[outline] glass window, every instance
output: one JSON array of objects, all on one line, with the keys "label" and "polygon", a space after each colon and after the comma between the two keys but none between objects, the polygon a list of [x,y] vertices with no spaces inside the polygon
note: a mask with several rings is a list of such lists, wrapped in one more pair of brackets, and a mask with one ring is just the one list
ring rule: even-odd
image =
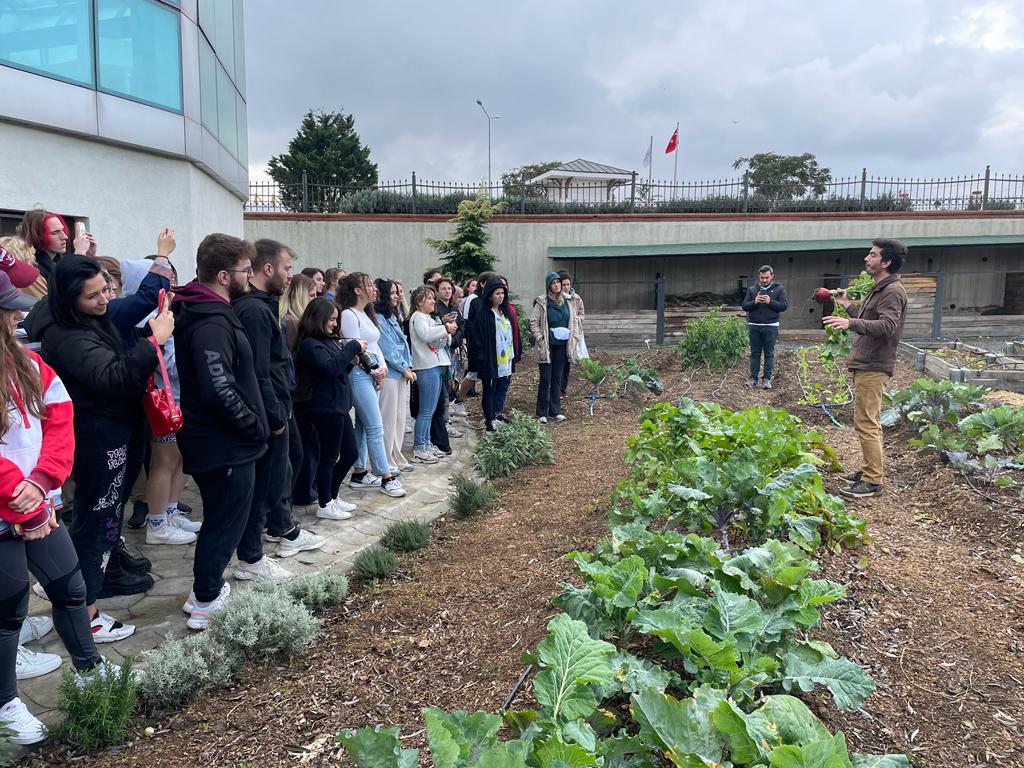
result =
[{"label": "glass window", "polygon": [[235,68],[234,81],[243,98],[246,96],[245,75],[245,58],[243,6],[242,0],[235,0],[234,26],[235,54]]},{"label": "glass window", "polygon": [[93,82],[93,69],[92,30],[89,0],[52,0],[46,3],[0,3],[0,62],[78,84],[91,86]]},{"label": "glass window", "polygon": [[221,142],[234,157],[238,155],[238,141],[236,119],[236,99],[237,93],[223,68],[218,66],[217,92],[218,116],[219,129],[218,136]]},{"label": "glass window", "polygon": [[246,104],[238,95],[236,112],[238,124],[238,148],[237,158],[241,165],[247,165],[248,148],[247,127],[247,109]]},{"label": "glass window", "polygon": [[212,48],[200,35],[199,50],[200,89],[202,123],[214,136],[218,136],[217,78],[217,63]]},{"label": "glass window", "polygon": [[179,13],[150,0],[97,0],[97,55],[99,88],[104,90],[177,112],[182,110]]},{"label": "glass window", "polygon": [[215,11],[216,3],[220,0],[199,0],[198,14],[200,27],[211,44],[216,44],[216,36]]},{"label": "glass window", "polygon": [[227,71],[229,78],[234,79],[235,58],[234,47],[234,13],[232,0],[217,0],[215,7],[216,17],[216,37],[214,45],[218,58]]}]

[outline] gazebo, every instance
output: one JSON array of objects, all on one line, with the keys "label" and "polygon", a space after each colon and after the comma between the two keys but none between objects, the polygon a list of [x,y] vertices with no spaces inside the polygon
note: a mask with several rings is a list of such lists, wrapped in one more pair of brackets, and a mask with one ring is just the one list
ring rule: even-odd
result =
[{"label": "gazebo", "polygon": [[[528,180],[528,184],[543,187],[546,195],[549,199],[567,202],[613,202],[615,189],[631,184],[634,172],[582,159],[576,159]],[[600,198],[595,194],[598,190],[601,194]]]}]

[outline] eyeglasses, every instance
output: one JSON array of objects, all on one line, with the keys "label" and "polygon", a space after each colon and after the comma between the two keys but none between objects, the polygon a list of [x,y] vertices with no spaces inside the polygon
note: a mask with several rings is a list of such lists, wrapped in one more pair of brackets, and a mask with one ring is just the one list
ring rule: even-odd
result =
[{"label": "eyeglasses", "polygon": [[226,269],[221,271],[232,273],[244,273],[248,276],[253,276],[254,272],[253,267],[249,267],[244,269]]}]

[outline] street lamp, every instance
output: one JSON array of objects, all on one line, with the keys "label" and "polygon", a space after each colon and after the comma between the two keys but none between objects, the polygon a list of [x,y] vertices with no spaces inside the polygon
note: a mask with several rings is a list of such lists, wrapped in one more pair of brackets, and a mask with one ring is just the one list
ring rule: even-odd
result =
[{"label": "street lamp", "polygon": [[501,119],[500,115],[491,116],[487,111],[480,99],[476,99],[476,103],[481,109],[487,118],[488,124],[488,196],[491,196],[491,124],[493,120]]}]

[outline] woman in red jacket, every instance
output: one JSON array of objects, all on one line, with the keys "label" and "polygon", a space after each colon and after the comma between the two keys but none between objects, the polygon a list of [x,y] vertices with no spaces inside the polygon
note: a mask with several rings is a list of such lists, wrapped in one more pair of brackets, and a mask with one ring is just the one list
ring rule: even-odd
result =
[{"label": "woman in red jacket", "polygon": [[58,490],[71,470],[74,454],[73,407],[67,392],[55,372],[34,353],[20,348],[15,339],[17,323],[27,300],[12,286],[6,273],[0,273],[0,401],[4,402],[0,414],[0,722],[10,727],[14,743],[25,745],[43,740],[46,730],[17,696],[16,667],[20,630],[28,611],[29,571],[39,580],[52,604],[54,624],[78,671],[101,670],[102,660],[93,641],[85,600],[86,592],[75,549],[65,527],[60,524],[49,501],[51,493]]}]

